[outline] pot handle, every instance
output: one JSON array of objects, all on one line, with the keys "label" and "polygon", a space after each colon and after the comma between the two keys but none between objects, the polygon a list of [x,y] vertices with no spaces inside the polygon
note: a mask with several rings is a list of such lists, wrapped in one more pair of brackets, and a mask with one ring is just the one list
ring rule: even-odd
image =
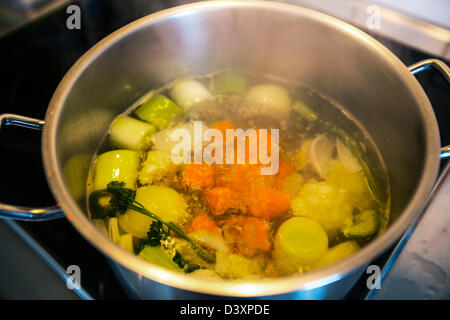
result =
[{"label": "pot handle", "polygon": [[[0,218],[7,218],[17,220],[34,221],[49,220],[59,218],[64,216],[58,203],[54,206],[37,208],[11,205],[0,203]],[[10,125],[33,129],[42,130],[45,121],[18,115],[10,114],[0,114],[0,132],[3,125]]]},{"label": "pot handle", "polygon": [[[448,66],[442,61],[437,59],[427,59],[418,62],[408,67],[408,70],[414,75],[425,70],[429,69],[430,67],[434,68],[439,71],[450,86],[450,70]],[[441,147],[441,151],[440,156],[441,159],[448,158],[450,157],[450,145],[446,145],[448,146]]]}]

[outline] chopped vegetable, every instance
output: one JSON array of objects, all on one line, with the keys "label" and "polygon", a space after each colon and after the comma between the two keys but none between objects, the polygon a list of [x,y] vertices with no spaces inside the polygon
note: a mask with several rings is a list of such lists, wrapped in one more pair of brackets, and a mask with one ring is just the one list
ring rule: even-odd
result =
[{"label": "chopped vegetable", "polygon": [[246,212],[246,209],[239,199],[237,194],[234,193],[230,188],[224,187],[215,187],[205,192],[205,199],[211,214],[215,216],[221,215],[228,212],[236,212],[241,211]]},{"label": "chopped vegetable", "polygon": [[345,241],[347,242],[340,243],[333,247],[327,250],[327,252],[315,263],[314,268],[317,268],[333,264],[341,260],[357,251],[359,247],[358,243],[354,241]]},{"label": "chopped vegetable", "polygon": [[225,241],[231,244],[231,246],[236,252],[245,256],[252,256],[259,251],[266,252],[270,251],[271,245],[269,239],[269,226],[267,222],[261,219],[253,217],[247,217],[239,215],[232,215],[231,217],[221,222],[223,228]]},{"label": "chopped vegetable", "polygon": [[377,232],[379,225],[379,221],[378,214],[373,210],[369,209],[362,212],[354,216],[354,223],[351,225],[346,225],[340,228],[339,232],[347,239],[356,240],[367,240]]},{"label": "chopped vegetable", "polygon": [[328,239],[327,235],[320,224],[309,218],[297,217],[293,217],[284,222],[279,228],[276,234],[274,242],[274,255],[278,268],[283,272],[288,274],[297,273],[304,268],[313,264],[325,253],[328,247]]},{"label": "chopped vegetable", "polygon": [[121,235],[118,242],[119,246],[120,246],[131,253],[134,253],[133,240],[133,236],[130,234],[125,234]]},{"label": "chopped vegetable", "polygon": [[180,272],[182,271],[176,263],[169,256],[161,246],[146,246],[139,252],[138,256],[150,262],[166,268],[170,270]]},{"label": "chopped vegetable", "polygon": [[[131,212],[141,213],[155,220],[160,222],[182,238],[189,242],[201,258],[210,263],[215,262],[215,257],[196,243],[190,238],[175,224],[171,221],[167,222],[161,219],[160,217],[146,209],[140,202],[136,201],[137,192],[134,190],[128,189],[124,187],[125,183],[114,181],[108,184],[106,191],[111,193],[113,196],[110,202],[111,206],[120,213]],[[175,209],[172,211],[177,211],[182,206],[184,210],[185,203],[183,198],[183,204],[179,201],[181,200],[177,199],[173,203],[165,204],[169,206],[169,214],[173,214],[170,209]],[[170,195],[175,195],[171,192],[166,192],[159,200],[170,202],[174,200],[169,198],[170,199],[164,198]],[[156,209],[164,209],[162,205],[156,205]],[[139,189],[150,188],[151,187],[144,187]],[[124,213],[120,218],[126,216]],[[178,195],[176,191],[173,192]]]},{"label": "chopped vegetable", "polygon": [[114,243],[118,243],[120,238],[119,228],[118,223],[118,219],[114,217],[108,219],[108,234],[110,238]]},{"label": "chopped vegetable", "polygon": [[310,139],[306,139],[302,141],[300,149],[293,158],[292,161],[295,168],[298,171],[303,169],[308,165],[309,161],[309,153],[312,140]]},{"label": "chopped vegetable", "polygon": [[138,173],[138,179],[141,185],[151,184],[156,182],[160,182],[165,179],[170,179],[176,172],[178,167],[173,162],[171,155],[167,153],[160,150],[152,150],[147,153],[146,160],[142,163],[142,167]]},{"label": "chopped vegetable", "polygon": [[303,102],[299,101],[297,101],[292,105],[292,109],[298,113],[306,120],[310,122],[313,122],[317,120],[318,119],[318,115],[317,112],[314,111]]},{"label": "chopped vegetable", "polygon": [[350,202],[354,204],[360,211],[373,207],[376,203],[368,185],[366,177],[362,171],[356,172],[351,172],[345,169],[345,168],[341,163],[337,162],[331,166],[328,173],[328,177],[327,182],[340,190],[342,194],[346,196]]},{"label": "chopped vegetable", "polygon": [[221,234],[221,230],[220,229],[214,221],[207,215],[202,215],[195,217],[192,221],[189,227],[189,231],[194,232],[201,230],[210,232],[212,233]]},{"label": "chopped vegetable", "polygon": [[191,190],[197,190],[210,188],[214,186],[214,169],[213,165],[202,163],[204,164],[189,164],[184,166],[181,177],[181,184],[182,186]]},{"label": "chopped vegetable", "polygon": [[292,202],[292,208],[294,216],[301,216],[310,218],[318,222],[325,230],[330,238],[332,238],[336,235],[337,229],[346,224],[351,224],[354,206],[353,202],[341,193],[339,189],[324,181],[320,182],[313,180],[308,180],[301,188],[296,198]]},{"label": "chopped vegetable", "polygon": [[165,253],[169,256],[169,251],[173,253],[172,261],[176,263],[176,265],[186,273],[190,273],[200,268],[200,266],[192,263],[188,260],[184,258],[176,249],[174,252],[173,243],[173,239],[170,239],[170,232],[164,230],[163,225],[161,221],[153,221],[151,225],[146,239],[141,240],[140,248],[139,251],[143,250],[147,247],[163,247],[169,249]]},{"label": "chopped vegetable", "polygon": [[[194,126],[192,122],[171,128],[167,128],[157,133],[152,136],[153,148],[167,153],[173,156],[181,156],[172,152],[175,146],[182,142],[186,142],[186,148],[189,153],[194,149]],[[185,131],[189,134],[190,140],[186,141],[177,140],[172,138],[172,136],[177,129],[187,130]],[[205,126],[203,126],[203,130],[206,130]]]},{"label": "chopped vegetable", "polygon": [[338,138],[336,138],[337,153],[338,157],[338,158],[346,169],[351,172],[357,172],[362,170],[362,168],[357,159],[352,153],[348,147]]},{"label": "chopped vegetable", "polygon": [[136,151],[126,150],[112,150],[99,155],[96,160],[95,169],[94,184],[93,189],[96,190],[106,189],[108,183],[112,181],[120,181],[125,182],[128,187],[135,187],[137,176],[137,171],[139,163],[139,155]]},{"label": "chopped vegetable", "polygon": [[299,173],[295,172],[284,180],[282,184],[282,189],[283,191],[288,193],[291,199],[294,199],[297,195],[301,188],[304,183],[304,178]]},{"label": "chopped vegetable", "polygon": [[85,190],[86,186],[85,182],[87,178],[88,174],[89,166],[91,159],[90,155],[83,154],[79,154],[72,157],[64,164],[63,171],[64,178],[66,183],[73,198],[77,201],[81,201],[85,195]]},{"label": "chopped vegetable", "polygon": [[355,139],[350,136],[344,131],[333,124],[332,123],[328,123],[331,129],[341,141],[343,141],[357,160],[361,166],[369,187],[376,200],[382,206],[386,206],[387,197],[384,189],[381,185],[379,181],[375,176],[371,169],[368,165],[362,145]]},{"label": "chopped vegetable", "polygon": [[141,119],[148,122],[153,124],[160,130],[164,129],[170,121],[176,116],[183,113],[183,109],[178,106],[171,100],[165,96],[160,94],[154,94],[151,98],[140,106],[134,113]]},{"label": "chopped vegetable", "polygon": [[188,110],[196,104],[206,100],[212,99],[213,96],[211,94],[204,86],[201,82],[194,80],[183,80],[175,83],[170,91],[171,96],[179,106],[181,106],[184,110]]},{"label": "chopped vegetable", "polygon": [[201,229],[194,232],[189,233],[189,236],[203,246],[213,249],[217,251],[228,252],[229,249],[223,238],[221,234],[221,230],[217,227],[218,231],[213,231],[205,230]]},{"label": "chopped vegetable", "polygon": [[[185,217],[187,204],[183,197],[177,192],[175,190],[165,186],[155,185],[150,186],[145,186],[137,189],[135,201],[139,203],[147,209],[160,217],[160,219],[170,222],[177,223],[181,222]],[[130,207],[119,219],[121,228],[131,234],[138,238],[144,238],[153,220],[151,217]]]},{"label": "chopped vegetable", "polygon": [[286,178],[295,173],[295,168],[286,160],[280,158],[279,161],[279,168],[277,174],[276,172],[276,176],[277,182],[280,182],[280,184],[284,182]]},{"label": "chopped vegetable", "polygon": [[146,148],[150,143],[150,136],[156,131],[156,127],[153,125],[133,118],[128,116],[119,116],[113,123],[110,129],[109,133],[109,137],[112,145],[117,148],[135,150],[140,150]]},{"label": "chopped vegetable", "polygon": [[310,146],[309,153],[310,158],[312,166],[319,176],[325,179],[327,176],[328,171],[330,167],[333,153],[335,147],[333,142],[327,138],[326,134],[322,134],[313,139]]},{"label": "chopped vegetable", "polygon": [[286,115],[289,113],[291,105],[291,99],[288,90],[280,86],[273,84],[262,84],[251,87],[246,96],[246,102],[258,105],[261,107],[261,112],[280,116],[281,115]]},{"label": "chopped vegetable", "polygon": [[267,187],[259,189],[255,189],[250,192],[247,199],[248,209],[250,214],[256,217],[260,217],[273,218],[278,216],[287,211],[291,208],[291,204],[289,194],[281,190],[271,187]]},{"label": "chopped vegetable", "polygon": [[232,70],[228,70],[221,73],[214,78],[213,79],[213,89],[216,94],[244,94],[247,89],[247,80],[243,75],[238,72]]}]

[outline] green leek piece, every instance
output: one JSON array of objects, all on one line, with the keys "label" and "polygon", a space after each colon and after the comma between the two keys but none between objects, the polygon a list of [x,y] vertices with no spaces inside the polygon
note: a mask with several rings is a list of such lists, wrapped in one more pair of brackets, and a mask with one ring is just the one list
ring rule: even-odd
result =
[{"label": "green leek piece", "polygon": [[125,182],[126,186],[134,190],[137,178],[137,171],[139,163],[139,156],[138,152],[129,150],[112,150],[99,155],[96,160],[94,182],[93,190],[100,190],[105,189],[110,181],[121,181]]},{"label": "green leek piece", "polygon": [[155,94],[147,101],[136,110],[135,113],[139,118],[143,120],[153,124],[160,130],[164,129],[167,125],[175,116],[183,113],[183,109],[182,109],[171,100],[163,95],[159,94]]},{"label": "green leek piece", "polygon": [[301,115],[303,118],[309,122],[313,122],[317,120],[319,115],[304,103],[300,101],[297,101],[293,104],[292,109]]},{"label": "green leek piece", "polygon": [[282,223],[276,234],[274,244],[274,257],[278,267],[282,271],[288,274],[298,272],[302,268],[313,264],[325,253],[328,247],[328,236],[320,224],[311,219],[303,217],[293,217]]},{"label": "green leek piece", "polygon": [[111,144],[117,148],[135,150],[140,150],[144,148],[149,145],[150,140],[149,138],[152,133],[156,132],[156,127],[153,125],[133,118],[128,116],[119,116],[113,123],[111,127],[109,132]]},{"label": "green leek piece", "polygon": [[146,245],[141,251],[138,256],[150,262],[166,268],[170,270],[175,271],[181,272],[182,271],[176,263],[166,254],[161,246],[150,246]]},{"label": "green leek piece", "polygon": [[354,218],[354,224],[350,226],[345,226],[341,227],[339,231],[345,238],[353,240],[365,240],[375,234],[378,229],[379,225],[379,221],[377,212],[371,209],[369,209],[357,214]]},{"label": "green leek piece", "polygon": [[239,94],[243,95],[247,90],[247,81],[245,77],[241,74],[235,71],[229,70],[221,73],[214,78],[214,92],[217,94]]}]

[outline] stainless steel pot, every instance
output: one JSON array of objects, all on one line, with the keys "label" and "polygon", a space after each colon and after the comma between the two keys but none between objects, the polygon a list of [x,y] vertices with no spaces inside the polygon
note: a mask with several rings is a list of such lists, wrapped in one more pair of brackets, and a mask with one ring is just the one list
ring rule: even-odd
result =
[{"label": "stainless steel pot", "polygon": [[[141,298],[171,298],[204,297],[211,295],[242,297],[263,296],[281,298],[340,298],[351,287],[369,262],[399,239],[426,204],[438,172],[440,153],[440,140],[436,120],[428,98],[412,74],[432,66],[437,68],[449,81],[449,71],[445,64],[437,60],[428,60],[407,68],[385,47],[361,31],[339,20],[307,9],[271,2],[238,2],[210,1],[165,10],[138,20],[120,29],[101,41],[80,58],[60,83],[52,99],[44,121],[13,115],[1,115],[1,124],[43,128],[42,155],[49,184],[65,215],[80,233],[110,259],[118,276],[129,290]],[[303,83],[331,97],[347,108],[366,128],[381,151],[390,177],[392,197],[392,218],[387,231],[355,254],[337,264],[301,275],[269,280],[240,283],[202,280],[166,270],[137,258],[114,244],[92,225],[86,215],[85,191],[87,168],[80,159],[90,160],[113,118],[124,110],[145,93],[183,76],[196,76],[227,68],[233,67]],[[62,216],[58,207],[34,209],[0,204],[2,217],[20,219],[47,219]],[[77,174],[70,168],[75,161]]]}]

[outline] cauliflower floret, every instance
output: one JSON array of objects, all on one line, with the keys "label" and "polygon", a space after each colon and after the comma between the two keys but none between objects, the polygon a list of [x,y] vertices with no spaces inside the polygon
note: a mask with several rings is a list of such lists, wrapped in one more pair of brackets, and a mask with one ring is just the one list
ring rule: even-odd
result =
[{"label": "cauliflower floret", "polygon": [[142,167],[138,174],[139,182],[143,185],[151,184],[155,182],[159,182],[165,178],[168,178],[175,174],[178,167],[172,160],[171,155],[165,152],[158,150],[148,151],[146,159],[143,163]]},{"label": "cauliflower floret", "polygon": [[357,208],[361,211],[363,211],[376,205],[374,197],[372,195],[368,186],[367,179],[362,171],[354,172],[349,171],[339,162],[338,162],[331,166],[328,173],[327,182],[331,185],[337,188],[346,195],[348,199],[352,201]]},{"label": "cauliflower floret", "polygon": [[336,235],[336,231],[343,225],[352,223],[352,213],[354,209],[354,204],[350,201],[346,195],[337,188],[330,184],[324,181],[320,182],[312,179],[305,183],[298,193],[297,197],[292,202],[292,208],[294,216],[302,216],[310,218],[321,224],[324,229],[330,238],[332,238]]}]

